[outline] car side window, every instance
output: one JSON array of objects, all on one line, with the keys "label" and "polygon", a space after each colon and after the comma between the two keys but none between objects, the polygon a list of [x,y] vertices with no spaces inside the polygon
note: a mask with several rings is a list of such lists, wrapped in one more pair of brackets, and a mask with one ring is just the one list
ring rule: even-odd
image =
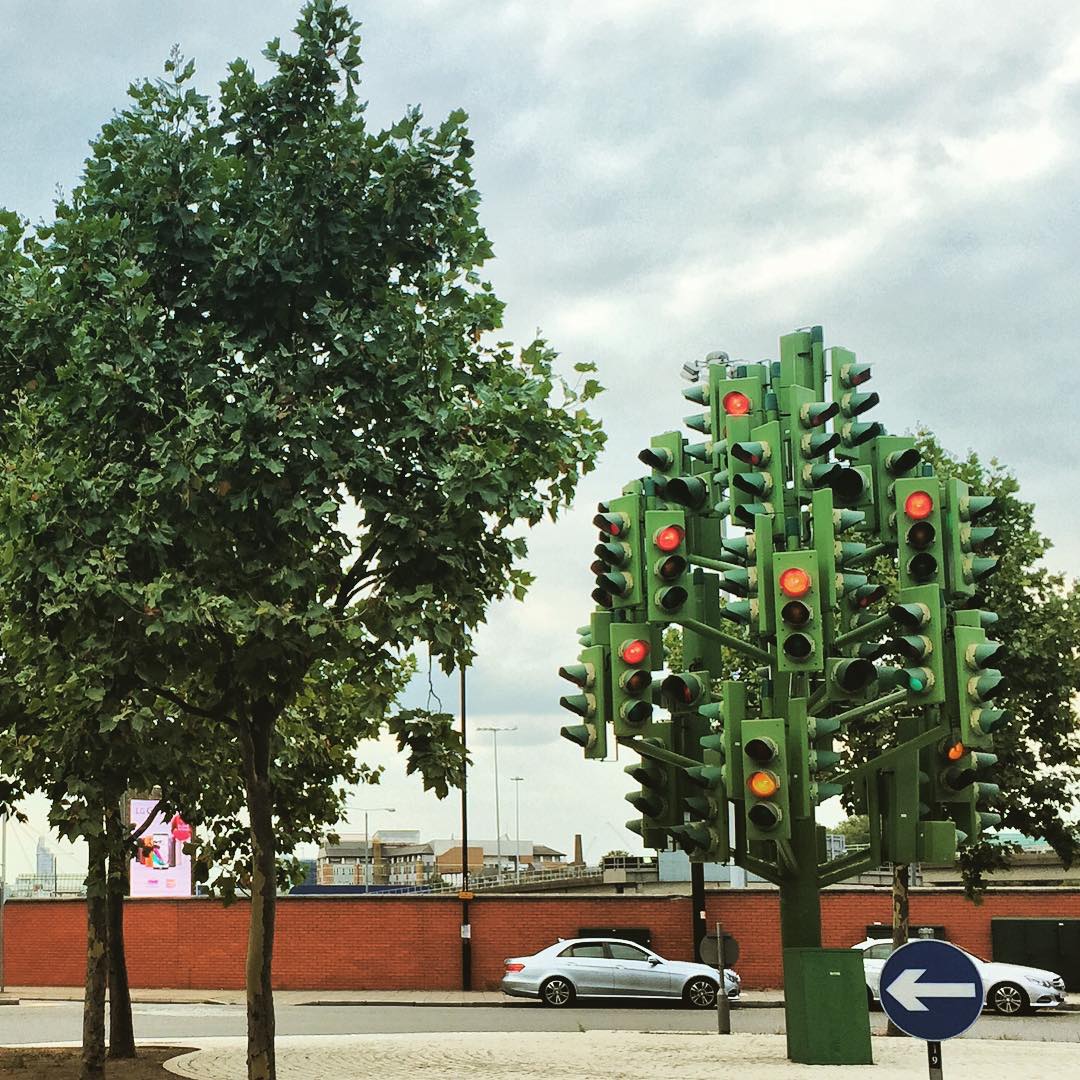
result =
[{"label": "car side window", "polygon": [[612,942],[607,945],[612,959],[617,960],[630,960],[644,962],[649,959],[648,954],[643,950],[634,946],[625,944]]},{"label": "car side window", "polygon": [[870,959],[879,960],[887,960],[894,950],[891,941],[873,946],[866,950],[866,957]]},{"label": "car side window", "polygon": [[559,954],[560,957],[591,958],[605,958],[604,944],[600,943],[579,943],[570,946]]}]

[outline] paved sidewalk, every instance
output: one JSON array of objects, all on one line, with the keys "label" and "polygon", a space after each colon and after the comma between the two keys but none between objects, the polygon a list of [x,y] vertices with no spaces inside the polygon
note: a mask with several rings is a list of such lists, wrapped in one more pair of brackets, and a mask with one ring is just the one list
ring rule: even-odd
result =
[{"label": "paved sidewalk", "polygon": [[[358,1080],[375,1076],[390,1078],[421,1075],[427,1080],[539,1078],[554,1080],[713,1080],[731,1070],[743,1080],[817,1080],[832,1074],[820,1066],[797,1065],[786,1060],[784,1037],[761,1035],[719,1036],[699,1033],[590,1031],[582,1033],[463,1033],[277,1038],[278,1080]],[[1080,1046],[1064,1043],[1026,1043],[967,1039],[946,1042],[942,1056],[946,1076],[1012,1075],[1018,1077],[1080,1075]],[[199,1080],[246,1080],[245,1049],[241,1039],[197,1040],[203,1049],[173,1059],[165,1067],[178,1075]],[[904,1080],[926,1074],[926,1044],[908,1038],[878,1039],[872,1044],[876,1065],[843,1067],[843,1080]]]}]

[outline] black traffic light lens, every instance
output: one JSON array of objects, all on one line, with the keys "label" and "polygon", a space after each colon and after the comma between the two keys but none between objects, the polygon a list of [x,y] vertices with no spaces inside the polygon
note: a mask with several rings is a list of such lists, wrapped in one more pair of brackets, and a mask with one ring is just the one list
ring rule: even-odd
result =
[{"label": "black traffic light lens", "polygon": [[873,664],[868,660],[859,657],[839,663],[835,670],[836,684],[845,691],[853,692],[865,689],[876,677],[876,670]]},{"label": "black traffic light lens", "polygon": [[907,543],[914,548],[922,550],[930,546],[936,538],[936,531],[932,523],[924,520],[916,523],[909,528],[906,535]]},{"label": "black traffic light lens", "polygon": [[771,739],[763,738],[755,738],[748,741],[744,747],[744,754],[758,764],[765,764],[772,760],[778,751]]},{"label": "black traffic light lens", "polygon": [[829,484],[838,501],[845,502],[852,502],[858,499],[863,493],[865,485],[862,475],[854,469],[842,469],[833,473],[829,479]]},{"label": "black traffic light lens", "polygon": [[801,627],[806,625],[811,621],[812,615],[811,609],[803,601],[793,600],[784,605],[781,610],[782,620],[788,625]]},{"label": "black traffic light lens", "polygon": [[625,706],[622,711],[625,719],[631,723],[638,724],[647,722],[652,717],[652,708],[651,704],[639,700]]},{"label": "black traffic light lens", "polygon": [[674,586],[659,590],[657,596],[657,602],[664,611],[675,611],[682,607],[688,598],[688,593],[686,589],[680,586]]},{"label": "black traffic light lens", "polygon": [[651,684],[652,680],[652,676],[650,672],[645,670],[636,670],[624,676],[622,683],[622,687],[626,693],[634,696],[638,696],[644,692]]},{"label": "black traffic light lens", "polygon": [[937,561],[933,555],[928,552],[920,552],[911,559],[907,565],[909,575],[916,581],[929,581],[936,575],[938,567]]},{"label": "black traffic light lens", "polygon": [[706,500],[708,490],[707,486],[699,477],[692,476],[688,477],[677,477],[669,481],[665,489],[665,498],[669,501],[691,508],[699,508]]},{"label": "black traffic light lens", "polygon": [[751,806],[747,815],[750,821],[759,829],[768,830],[775,828],[780,822],[782,815],[780,808],[770,803],[760,802]]},{"label": "black traffic light lens", "polygon": [[613,597],[605,590],[598,587],[591,592],[591,597],[595,603],[599,606],[610,609],[613,605]]},{"label": "black traffic light lens", "polygon": [[656,570],[657,575],[662,579],[666,581],[671,581],[676,579],[683,575],[687,569],[687,562],[685,558],[675,555],[662,560],[657,563]]},{"label": "black traffic light lens", "polygon": [[792,634],[784,641],[783,652],[792,660],[801,661],[807,659],[813,653],[813,642],[809,637],[803,634]]}]

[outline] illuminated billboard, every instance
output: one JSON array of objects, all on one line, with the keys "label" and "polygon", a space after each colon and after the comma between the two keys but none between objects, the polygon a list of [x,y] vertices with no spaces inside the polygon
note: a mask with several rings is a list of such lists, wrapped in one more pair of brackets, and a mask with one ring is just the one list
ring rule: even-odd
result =
[{"label": "illuminated billboard", "polygon": [[[192,829],[177,812],[167,820],[159,811],[138,838],[136,855],[131,864],[130,879],[130,896],[135,897],[190,897],[192,893],[191,856],[184,852],[184,844],[192,838]],[[139,828],[154,809],[158,801],[151,799],[133,799],[130,803],[129,819],[133,828]]]}]

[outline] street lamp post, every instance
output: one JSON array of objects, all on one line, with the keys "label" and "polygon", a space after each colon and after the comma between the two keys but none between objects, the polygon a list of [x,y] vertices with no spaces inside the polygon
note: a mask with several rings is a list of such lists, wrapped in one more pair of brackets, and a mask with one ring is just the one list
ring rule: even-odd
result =
[{"label": "street lamp post", "polygon": [[520,803],[519,799],[520,791],[520,784],[525,778],[517,775],[510,778],[515,784],[515,808],[516,828],[515,851],[515,879],[517,884],[520,884]]},{"label": "street lamp post", "polygon": [[499,732],[510,732],[516,730],[516,726],[509,727],[488,726],[476,728],[479,731],[487,731],[493,734],[495,794],[496,834],[497,860],[497,867],[496,884],[501,877],[502,864],[501,859],[501,833],[498,766],[497,741]]},{"label": "street lamp post", "polygon": [[385,807],[368,807],[346,806],[346,810],[358,811],[364,813],[364,855],[365,859],[364,870],[364,891],[368,892],[372,882],[371,878],[372,865],[368,813],[375,812],[396,812],[395,808]]}]

